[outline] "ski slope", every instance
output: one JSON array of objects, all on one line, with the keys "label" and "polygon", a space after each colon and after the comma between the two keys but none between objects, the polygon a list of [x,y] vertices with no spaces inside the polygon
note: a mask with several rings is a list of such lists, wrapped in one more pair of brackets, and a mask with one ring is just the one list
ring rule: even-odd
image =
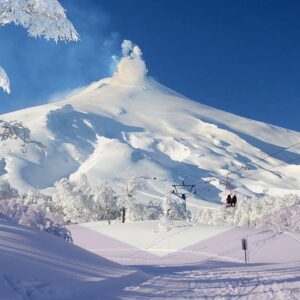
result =
[{"label": "ski slope", "polygon": [[87,299],[91,300],[108,299],[113,299],[121,293],[122,289],[131,284],[140,282],[148,278],[144,273],[128,267],[123,266],[93,254],[66,242],[58,237],[39,231],[34,231],[29,228],[12,224],[1,217],[0,224],[0,300],[80,300]]},{"label": "ski slope", "polygon": [[[139,51],[132,50],[135,54],[121,59],[114,76],[93,83],[65,100],[1,115],[0,120],[10,121],[15,120],[22,121],[31,131],[31,138],[45,145],[46,153],[39,151],[34,145],[28,144],[25,152],[18,140],[1,141],[0,154],[0,177],[8,179],[11,184],[24,193],[29,189],[50,189],[55,182],[63,177],[78,178],[80,174],[85,173],[92,184],[96,184],[99,179],[109,181],[117,191],[125,177],[135,174],[143,177],[147,183],[144,193],[139,196],[145,199],[160,199],[171,190],[171,184],[180,182],[184,179],[188,182],[199,183],[197,198],[212,202],[219,203],[221,199],[226,175],[231,171],[230,178],[238,188],[238,193],[247,196],[259,195],[267,192],[272,195],[284,195],[288,193],[299,193],[300,177],[300,160],[294,160],[300,156],[300,143],[289,149],[284,149],[300,140],[300,133],[290,130],[251,120],[209,107],[189,99],[163,86],[147,75],[147,69]],[[271,153],[279,152],[276,156],[260,160]],[[215,179],[204,185],[203,180]],[[251,177],[255,172],[265,171]],[[283,164],[292,160],[292,163]]]},{"label": "ski slope", "polygon": [[[123,224],[116,222],[109,226],[106,222],[98,222],[68,226],[74,238],[74,243],[92,252],[124,265],[130,265],[149,275],[149,279],[138,284],[129,286],[124,289],[118,299],[263,299],[300,299],[300,279],[299,275],[300,265],[300,237],[298,233],[292,233],[275,234],[269,231],[256,230],[245,228],[235,228],[207,226],[179,221],[173,222],[166,231],[161,228],[158,221],[145,221],[143,222],[127,223]],[[244,253],[241,248],[241,238],[248,238],[249,251],[247,255],[249,263],[244,264]]]},{"label": "ski slope", "polygon": [[[98,224],[102,228],[100,233],[96,230],[97,224],[73,225],[68,228],[73,232],[74,243],[81,246],[72,245],[55,236],[11,223],[3,218],[0,219],[0,299],[11,300],[77,300],[163,299],[300,299],[300,280],[299,276],[300,262],[299,255],[300,245],[298,233],[275,235],[269,232],[245,229],[216,228],[209,226],[205,228],[190,223],[174,222],[166,232],[160,231],[157,221],[152,221],[121,224],[126,229],[128,238],[126,243],[120,224]],[[173,247],[173,251],[166,252],[162,255],[143,249],[143,243],[151,243],[155,240],[169,240],[169,247]],[[240,247],[240,238],[248,235],[250,255],[250,264],[243,264],[243,254]],[[140,241],[143,233],[143,239],[139,245],[132,246],[128,242],[133,237]],[[198,235],[203,235],[199,240],[195,239],[193,244],[186,242]],[[166,245],[158,242],[157,246],[163,250]],[[116,238],[123,236],[122,240]]]},{"label": "ski slope", "polygon": [[223,300],[228,299],[275,300],[299,299],[300,295],[299,268],[299,264],[271,265],[250,265],[246,266],[242,264],[226,263],[219,261],[211,261],[197,265],[166,267],[143,267],[142,270],[153,274],[153,277],[147,281],[139,285],[129,287],[125,289],[125,295],[119,298],[124,300],[151,299],[221,299]]},{"label": "ski slope", "polygon": [[197,263],[211,259],[239,263],[244,262],[244,253],[241,248],[241,238],[247,238],[249,246],[249,258],[251,263],[260,263],[265,264],[300,262],[300,234],[287,232],[278,234],[271,231],[246,228],[240,228],[225,226],[214,226],[182,221],[171,221],[167,227],[156,221],[144,221],[129,223],[122,223],[115,221],[110,225],[103,221],[89,223],[69,225],[68,228],[72,234],[75,244],[99,255],[123,264],[133,265],[144,264],[162,264],[171,265],[176,264]]}]

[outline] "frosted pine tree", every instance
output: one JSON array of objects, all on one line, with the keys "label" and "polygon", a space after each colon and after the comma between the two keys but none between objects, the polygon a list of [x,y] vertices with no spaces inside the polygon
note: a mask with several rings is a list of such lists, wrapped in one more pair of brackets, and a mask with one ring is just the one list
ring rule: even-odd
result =
[{"label": "frosted pine tree", "polygon": [[[57,0],[0,0],[0,25],[4,25],[12,23],[16,25],[20,25],[27,29],[28,35],[31,37],[43,37],[48,40],[52,40],[57,41],[61,40],[68,41],[79,41],[79,36],[72,24],[66,17],[65,9],[60,4]],[[10,93],[10,83],[5,71],[0,66],[0,87],[2,87],[5,92]]]}]

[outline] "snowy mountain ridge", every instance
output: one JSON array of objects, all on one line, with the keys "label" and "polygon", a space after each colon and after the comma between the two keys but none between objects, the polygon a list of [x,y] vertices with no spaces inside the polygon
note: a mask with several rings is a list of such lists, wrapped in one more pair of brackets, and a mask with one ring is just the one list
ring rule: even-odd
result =
[{"label": "snowy mountain ridge", "polygon": [[[284,149],[300,140],[300,133],[238,116],[209,107],[193,101],[163,86],[147,76],[147,70],[140,48],[125,40],[122,46],[123,53],[113,77],[95,82],[65,100],[2,115],[0,119],[7,122],[18,120],[30,129],[31,139],[45,146],[45,153],[39,150],[32,144],[27,144],[25,152],[21,141],[14,139],[0,141],[0,175],[21,191],[25,192],[29,189],[47,189],[63,177],[78,178],[84,172],[92,184],[96,184],[100,179],[109,182],[117,189],[124,178],[129,174],[141,175],[147,183],[146,188],[141,196],[148,199],[161,198],[170,191],[172,183],[184,181],[199,184],[196,197],[203,200],[219,202],[224,194],[224,182],[227,174],[232,171],[229,178],[237,188],[237,194],[248,196],[259,195],[267,192],[273,195],[295,193],[299,193],[300,155],[300,144]],[[279,152],[273,157],[263,158],[274,152]],[[206,185],[202,182],[209,179]]]}]

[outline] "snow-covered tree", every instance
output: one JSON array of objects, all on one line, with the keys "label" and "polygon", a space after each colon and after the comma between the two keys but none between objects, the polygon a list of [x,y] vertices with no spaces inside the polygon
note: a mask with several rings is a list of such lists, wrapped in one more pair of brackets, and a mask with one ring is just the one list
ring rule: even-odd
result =
[{"label": "snow-covered tree", "polygon": [[173,219],[174,220],[186,219],[189,215],[189,213],[186,209],[185,204],[182,200],[175,198],[173,198],[171,193],[168,193],[164,198],[162,206],[162,209],[163,213],[160,219],[159,228],[160,226],[163,230],[168,231],[172,224]]},{"label": "snow-covered tree", "polygon": [[[20,25],[27,29],[28,35],[31,37],[43,37],[48,40],[52,39],[56,42],[60,40],[69,41],[79,41],[79,36],[72,24],[67,18],[64,9],[57,0],[0,0],[0,25],[4,25],[12,23],[16,25]],[[0,66],[0,87],[2,87],[5,92],[10,93],[10,85],[8,77],[5,71]]]},{"label": "snow-covered tree", "polygon": [[73,241],[73,239],[71,233],[67,228],[62,225],[58,224],[54,224],[45,229],[46,232],[50,233],[62,238],[67,241],[72,243]]},{"label": "snow-covered tree", "polygon": [[5,92],[9,94],[10,92],[10,82],[8,76],[2,67],[0,65],[0,86]]},{"label": "snow-covered tree", "polygon": [[39,229],[44,230],[56,224],[63,224],[63,218],[55,213],[51,209],[47,203],[39,200],[41,197],[44,199],[48,196],[42,196],[38,193],[34,194],[39,197],[33,200],[33,195],[31,197],[31,201],[28,200],[25,194],[23,197],[8,198],[0,201],[0,212],[4,215],[8,217],[13,221],[19,224]]},{"label": "snow-covered tree", "polygon": [[4,216],[9,220],[18,224],[19,224],[46,231],[59,236],[72,243],[72,238],[70,233],[63,225],[63,217],[57,213],[57,212],[51,197],[43,194],[37,190],[32,190],[25,194],[20,196],[17,190],[11,187],[7,180],[0,180],[0,214]]},{"label": "snow-covered tree", "polygon": [[163,214],[163,208],[161,204],[161,200],[151,200],[145,205],[145,209],[144,216],[143,216],[145,220],[158,220]]},{"label": "snow-covered tree", "polygon": [[111,220],[112,218],[116,218],[119,214],[118,215],[117,197],[113,189],[105,183],[101,182],[94,188],[93,189],[94,205],[94,209],[95,217],[97,220],[106,219],[108,220],[108,224],[111,224]]},{"label": "snow-covered tree", "polygon": [[299,209],[300,211],[300,197],[292,194],[281,197],[275,197],[266,195],[263,197],[256,197],[249,199],[239,199],[236,207],[232,208],[227,208],[223,205],[216,208],[208,209],[204,208],[195,210],[193,212],[193,220],[202,224],[217,225],[244,226],[272,230],[278,232],[288,230],[292,231],[299,230],[300,219]]},{"label": "snow-covered tree", "polygon": [[56,209],[62,213],[66,222],[72,222],[79,223],[86,222],[90,221],[93,217],[93,204],[92,189],[87,180],[86,175],[81,175],[77,182],[64,178],[59,181],[55,184],[56,192],[53,198],[55,205]]},{"label": "snow-covered tree", "polygon": [[27,194],[22,195],[22,203],[29,206],[32,206],[40,208],[47,210],[51,212],[56,212],[56,209],[53,201],[51,196],[43,194],[42,194],[40,190],[31,190],[26,193]]},{"label": "snow-covered tree", "polygon": [[4,179],[5,180],[0,179],[0,200],[5,200],[13,198],[15,198],[19,197],[18,191],[10,185],[8,181]]},{"label": "snow-covered tree", "polygon": [[1,157],[0,158],[0,176],[4,174],[5,172],[6,162],[5,158]]},{"label": "snow-covered tree", "polygon": [[43,144],[37,141],[32,140],[31,137],[31,133],[30,129],[26,127],[23,123],[15,120],[7,122],[7,121],[0,120],[0,141],[5,141],[9,139],[19,140],[22,144],[21,145],[23,153],[27,151],[26,145],[32,144],[33,145],[40,151],[45,154],[46,148]]},{"label": "snow-covered tree", "polygon": [[138,213],[136,210],[136,201],[135,196],[139,190],[141,190],[144,185],[144,183],[141,177],[137,176],[131,176],[126,178],[125,179],[121,195],[119,198],[119,203],[118,203],[121,208],[122,212],[122,222],[125,223],[126,219],[132,219],[136,213]]},{"label": "snow-covered tree", "polygon": [[266,229],[272,230],[272,231],[277,233],[286,231],[295,232],[295,231],[300,232],[300,202],[287,207],[285,207],[274,213],[268,214],[261,218],[256,220],[249,224],[257,228]]},{"label": "snow-covered tree", "polygon": [[168,219],[185,219],[186,217],[186,207],[184,201],[178,198],[172,197],[171,194],[169,194],[165,197],[164,201],[163,206],[164,215],[166,215]]},{"label": "snow-covered tree", "polygon": [[43,37],[48,40],[52,39],[56,41],[60,40],[71,41],[78,41],[79,37],[71,22],[67,19],[65,10],[57,0],[0,0],[0,25],[5,25],[13,22],[16,25],[20,25],[27,29],[29,36],[34,37]]},{"label": "snow-covered tree", "polygon": [[171,222],[170,214],[171,210],[171,198],[170,194],[167,194],[164,198],[162,207],[163,213],[163,214],[160,220],[159,226],[163,228],[166,231],[168,231],[171,224],[170,222]]}]

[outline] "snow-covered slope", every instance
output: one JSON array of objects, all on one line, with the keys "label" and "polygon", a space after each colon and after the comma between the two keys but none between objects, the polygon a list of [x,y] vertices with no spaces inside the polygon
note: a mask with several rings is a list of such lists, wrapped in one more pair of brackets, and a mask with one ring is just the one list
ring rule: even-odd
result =
[{"label": "snow-covered slope", "polygon": [[[152,276],[146,281],[140,284],[125,288],[119,299],[256,299],[300,299],[300,279],[299,275],[300,259],[299,253],[300,249],[299,233],[288,233],[275,234],[270,231],[245,228],[235,228],[207,226],[177,221],[170,224],[168,231],[162,231],[157,220],[122,224],[115,222],[110,226],[105,222],[99,222],[75,225],[69,226],[75,243],[86,249],[111,260],[125,264],[131,265]],[[244,264],[244,253],[241,247],[241,238],[248,238],[248,251],[247,256],[249,264]]]},{"label": "snow-covered slope", "polygon": [[[300,144],[288,149],[284,149],[300,140],[300,133],[244,118],[197,103],[161,85],[146,75],[147,70],[138,47],[131,44],[122,46],[124,57],[120,60],[116,74],[112,77],[94,83],[67,99],[63,101],[30,108],[0,116],[0,121],[20,120],[30,129],[32,139],[46,145],[46,153],[37,149],[33,144],[28,144],[25,151],[17,140],[1,141],[0,156],[0,176],[9,180],[12,185],[23,191],[33,188],[44,189],[53,186],[54,182],[69,175],[74,180],[82,173],[86,173],[93,185],[101,179],[111,182],[117,189],[123,178],[131,174],[142,175],[147,181],[147,187],[142,197],[163,197],[171,188],[171,184],[184,179],[188,182],[200,183],[206,179],[217,178],[208,184],[198,184],[197,198],[218,202],[224,189],[223,181],[230,170],[234,171],[230,176],[239,193],[249,196],[266,192],[276,195],[299,191],[300,181],[300,160],[274,168],[281,163],[290,161],[300,156]],[[284,150],[274,157],[254,163],[259,159],[280,150]],[[271,168],[248,178],[243,178],[259,171]]]},{"label": "snow-covered slope", "polygon": [[0,218],[0,261],[1,265],[0,276],[0,299],[6,300],[37,299],[50,300],[116,299],[115,294],[119,294],[123,288],[129,285],[138,283],[148,277],[143,273],[107,260],[66,242],[59,238],[44,232],[34,231],[26,227],[14,225]]}]

